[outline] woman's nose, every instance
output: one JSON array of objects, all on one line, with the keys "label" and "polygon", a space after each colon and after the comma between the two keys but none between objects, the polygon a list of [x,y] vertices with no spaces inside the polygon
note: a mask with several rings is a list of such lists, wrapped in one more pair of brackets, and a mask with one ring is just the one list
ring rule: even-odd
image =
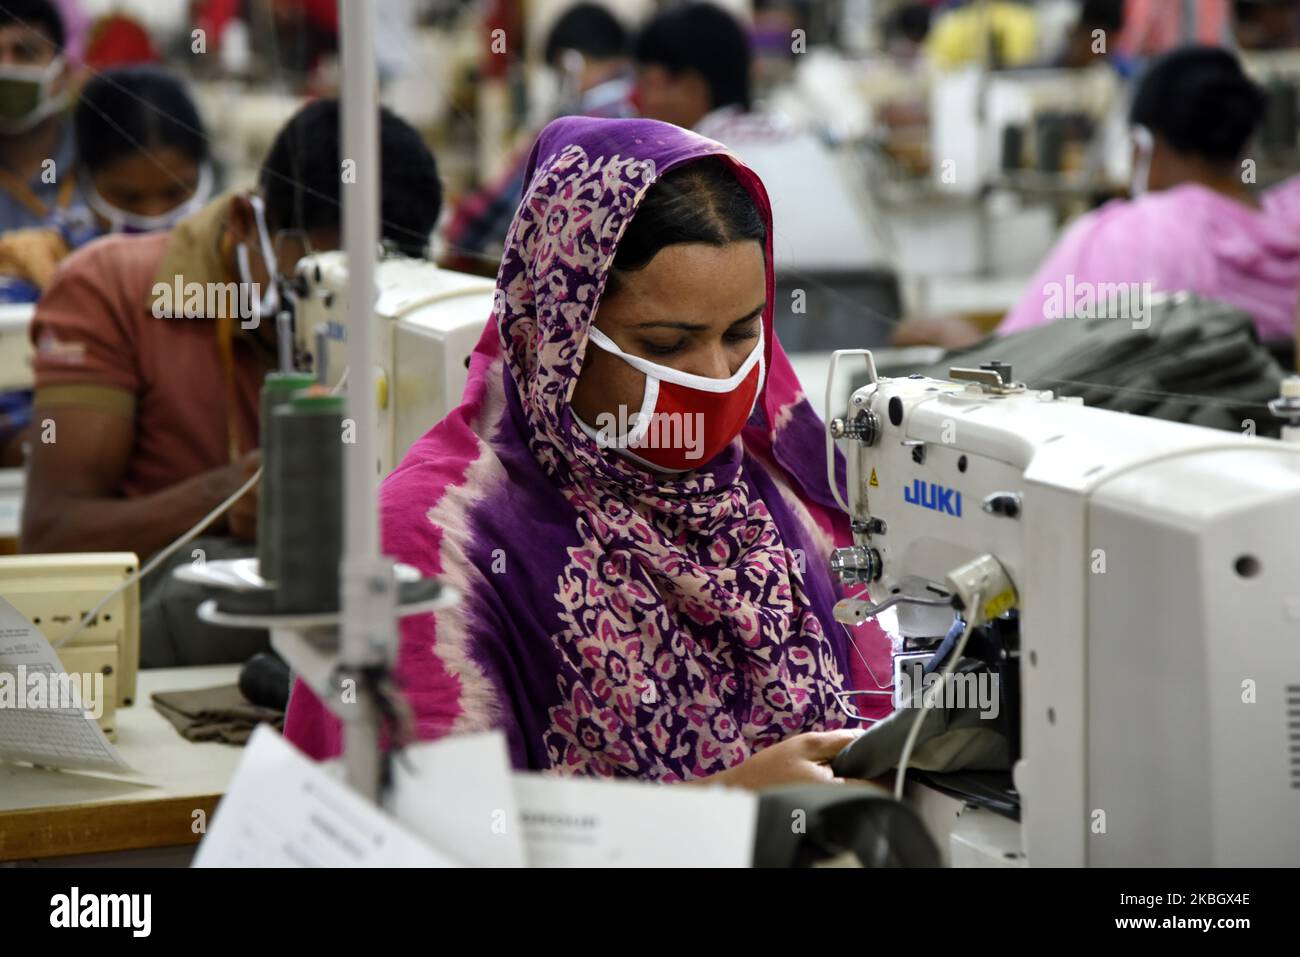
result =
[{"label": "woman's nose", "polygon": [[682,370],[692,374],[710,378],[725,379],[734,374],[739,365],[728,350],[719,345],[703,352],[695,358],[690,368]]}]

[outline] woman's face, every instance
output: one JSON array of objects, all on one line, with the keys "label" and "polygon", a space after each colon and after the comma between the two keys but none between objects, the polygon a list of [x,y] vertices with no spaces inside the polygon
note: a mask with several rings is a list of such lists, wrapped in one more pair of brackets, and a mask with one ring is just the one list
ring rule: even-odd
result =
[{"label": "woman's face", "polygon": [[[620,274],[618,291],[602,299],[593,323],[625,352],[686,373],[720,379],[734,375],[758,342],[765,305],[766,277],[762,246],[747,240],[719,247],[695,243],[666,246],[643,269]],[[594,425],[603,412],[619,417],[621,405],[627,422],[640,411],[646,377],[622,359],[589,343],[571,401],[572,410],[586,423]]]},{"label": "woman's face", "polygon": [[133,153],[116,160],[93,175],[93,188],[110,205],[125,212],[141,216],[157,216],[167,213],[189,200],[198,188],[200,177],[200,166],[188,155],[174,148],[164,147],[144,153]]}]

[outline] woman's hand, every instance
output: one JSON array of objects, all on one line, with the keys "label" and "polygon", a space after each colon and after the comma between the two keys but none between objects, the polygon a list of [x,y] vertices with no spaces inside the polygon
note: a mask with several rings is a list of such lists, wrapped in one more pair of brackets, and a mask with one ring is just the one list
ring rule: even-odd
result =
[{"label": "woman's hand", "polygon": [[[257,533],[257,517],[260,482],[234,502],[226,514],[229,535],[239,541],[255,541]],[[261,465],[261,451],[255,449],[244,454],[238,461],[223,467],[220,471],[223,490],[221,494],[223,499],[232,494],[249,480]]]},{"label": "woman's hand", "polygon": [[703,779],[699,783],[718,784],[755,790],[789,784],[804,783],[830,783],[844,780],[835,777],[828,763],[843,749],[855,739],[861,732],[848,729],[824,732],[810,732],[797,735],[762,750],[736,766]]},{"label": "woman's hand", "polygon": [[985,338],[986,333],[970,321],[957,316],[908,317],[896,325],[891,338],[891,345],[899,348],[926,345],[937,345],[947,350],[964,348]]}]

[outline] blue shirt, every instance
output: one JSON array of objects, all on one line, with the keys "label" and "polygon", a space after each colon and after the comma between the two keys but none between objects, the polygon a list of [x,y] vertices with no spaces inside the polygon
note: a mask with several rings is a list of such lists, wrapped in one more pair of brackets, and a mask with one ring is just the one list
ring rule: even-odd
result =
[{"label": "blue shirt", "polygon": [[38,215],[0,183],[0,232],[31,227],[61,225],[66,219],[79,223],[94,222],[79,183],[75,185],[67,206],[59,208],[60,193],[67,178],[75,176],[77,154],[70,126],[65,125],[54,157],[53,182],[42,181],[50,178],[42,168],[26,183],[31,192],[45,207],[45,215]]}]

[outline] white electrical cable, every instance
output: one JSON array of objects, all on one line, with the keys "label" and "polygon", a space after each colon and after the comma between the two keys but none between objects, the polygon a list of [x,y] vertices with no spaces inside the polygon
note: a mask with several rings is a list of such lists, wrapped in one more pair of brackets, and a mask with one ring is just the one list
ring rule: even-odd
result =
[{"label": "white electrical cable", "polygon": [[113,589],[85,615],[75,628],[52,646],[58,648],[69,642],[83,630],[113,598],[152,571],[179,548],[196,537],[253,487],[260,477],[262,470],[260,466],[239,489],[217,506],[186,532],[158,553],[138,570]]},{"label": "white electrical cable", "polygon": [[[211,511],[194,526],[158,553],[147,563],[113,589],[93,608],[88,612],[71,632],[52,645],[56,648],[60,648],[81,633],[84,629],[112,599],[135,583],[141,580],[180,547],[193,539],[226,511],[256,484],[262,472],[260,465],[252,476],[235,492]],[[347,380],[349,368],[345,367],[338,383],[330,389],[331,395],[340,392]]]},{"label": "white electrical cable", "polygon": [[[921,707],[908,735],[897,767],[894,796],[896,800],[902,801],[907,766],[919,732],[930,706],[922,688],[921,695]],[[973,612],[967,622],[961,638],[952,652],[950,660],[941,673],[936,689],[937,695],[943,693],[949,678],[959,661],[972,629],[971,621],[975,618]],[[976,592],[969,607],[978,610],[982,601],[982,593]]]}]

